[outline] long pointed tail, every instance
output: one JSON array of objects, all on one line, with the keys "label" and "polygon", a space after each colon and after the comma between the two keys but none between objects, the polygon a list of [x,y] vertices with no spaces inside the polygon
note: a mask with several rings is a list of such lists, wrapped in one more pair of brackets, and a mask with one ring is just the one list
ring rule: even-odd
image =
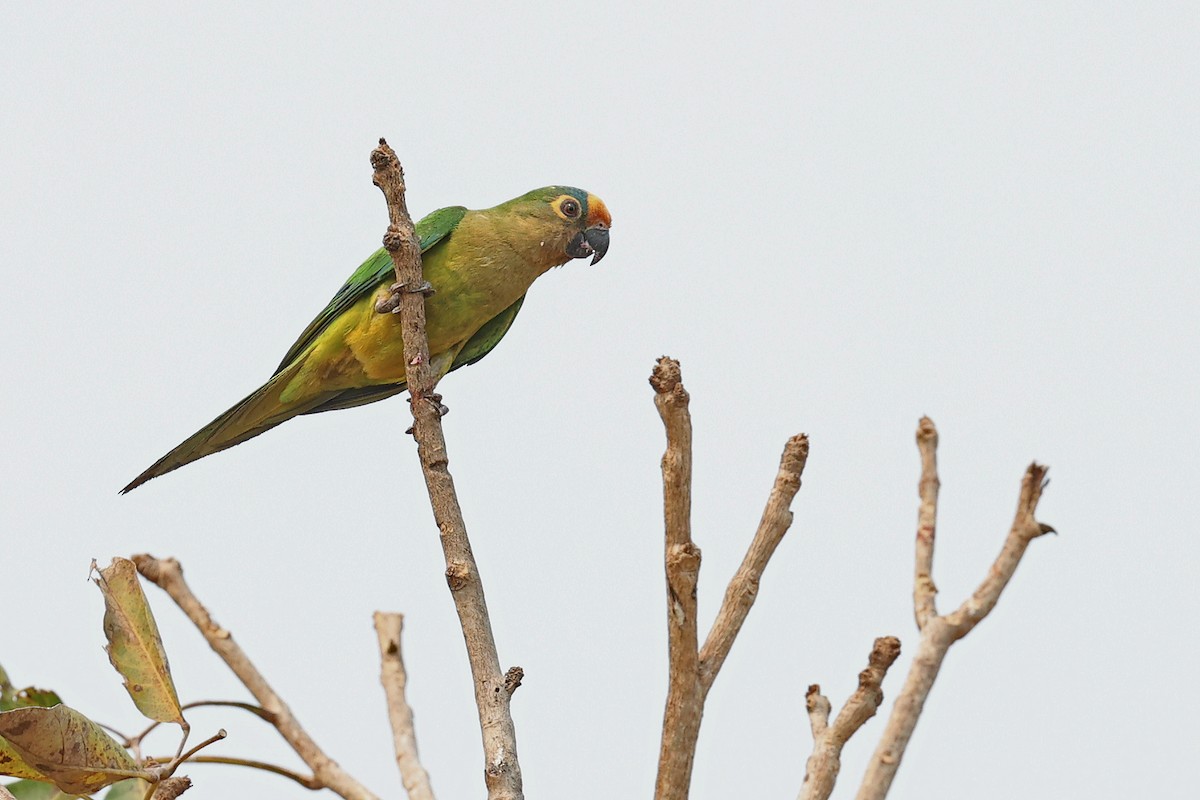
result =
[{"label": "long pointed tail", "polygon": [[275,375],[271,380],[170,451],[125,486],[120,493],[124,494],[148,481],[208,455],[224,450],[256,436],[295,416],[304,413],[328,398],[323,395],[287,403],[280,403],[280,394],[294,376],[303,360],[299,360],[291,366]]}]

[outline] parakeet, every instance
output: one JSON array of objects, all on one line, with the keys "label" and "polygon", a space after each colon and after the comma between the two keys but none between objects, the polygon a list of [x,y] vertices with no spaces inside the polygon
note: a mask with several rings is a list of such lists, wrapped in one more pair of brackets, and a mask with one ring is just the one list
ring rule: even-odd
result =
[{"label": "parakeet", "polygon": [[[508,331],[534,279],[571,259],[591,256],[593,265],[608,252],[611,216],[599,197],[570,186],[551,186],[535,190],[487,210],[471,210],[458,206],[436,210],[415,224],[423,257],[423,274],[435,292],[425,300],[431,369],[437,377],[485,357]],[[347,408],[380,400],[406,390],[406,376],[399,316],[376,311],[377,300],[390,296],[394,275],[391,256],[381,247],[359,267],[292,345],[270,380],[165,455],[122,489],[122,494],[183,465],[248,440],[297,415]]]}]

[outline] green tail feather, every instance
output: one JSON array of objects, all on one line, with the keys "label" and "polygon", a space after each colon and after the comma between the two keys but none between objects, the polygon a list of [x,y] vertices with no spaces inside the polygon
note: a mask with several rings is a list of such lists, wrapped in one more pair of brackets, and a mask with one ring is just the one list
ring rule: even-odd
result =
[{"label": "green tail feather", "polygon": [[279,396],[301,365],[299,360],[289,368],[277,374],[268,382],[173,449],[140,474],[119,492],[124,494],[148,481],[206,456],[227,449],[259,435],[293,417],[306,412],[329,399],[327,394],[285,405],[279,402]]}]

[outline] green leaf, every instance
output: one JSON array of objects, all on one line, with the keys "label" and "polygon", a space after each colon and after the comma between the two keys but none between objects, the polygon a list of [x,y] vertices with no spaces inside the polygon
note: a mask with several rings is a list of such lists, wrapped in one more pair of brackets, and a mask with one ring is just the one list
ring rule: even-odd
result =
[{"label": "green leaf", "polygon": [[14,687],[9,678],[5,670],[0,665],[0,711],[8,710],[7,703],[10,702],[14,692]]},{"label": "green leaf", "polygon": [[28,780],[23,780],[8,784],[4,787],[18,800],[75,800],[80,795],[68,794],[64,793],[51,783]]},{"label": "green leaf", "polygon": [[30,687],[17,691],[4,670],[0,666],[0,712],[17,708],[33,706],[49,707],[62,702],[57,694],[49,690]]},{"label": "green leaf", "polygon": [[147,781],[135,778],[131,778],[114,784],[104,796],[104,800],[142,800],[150,785]]},{"label": "green leaf", "polygon": [[105,599],[104,631],[109,643],[107,650],[111,663],[125,679],[125,687],[140,712],[151,720],[177,723],[186,728],[180,705],[158,629],[139,581],[135,565],[127,559],[114,558],[109,567],[99,571],[96,581]]},{"label": "green leaf", "polygon": [[28,687],[16,693],[12,708],[35,707],[51,707],[62,703],[61,699],[54,691],[32,687]]},{"label": "green leaf", "polygon": [[58,705],[49,709],[37,707],[22,708],[0,713],[0,733],[19,757],[66,793],[89,795],[126,777],[149,777],[137,765],[128,752],[98,725],[80,713],[64,705]]}]

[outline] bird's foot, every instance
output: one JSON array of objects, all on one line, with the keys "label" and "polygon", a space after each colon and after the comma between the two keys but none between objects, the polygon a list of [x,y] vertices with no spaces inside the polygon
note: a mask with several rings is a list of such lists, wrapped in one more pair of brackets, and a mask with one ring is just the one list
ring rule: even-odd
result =
[{"label": "bird's foot", "polygon": [[[431,394],[419,397],[418,399],[431,405],[438,418],[442,418],[449,414],[450,410],[442,401],[443,399],[442,395],[438,393],[431,393]],[[414,434],[415,425],[408,428],[405,432],[410,435]],[[410,404],[412,399],[407,399]]]},{"label": "bird's foot", "polygon": [[437,393],[432,393],[423,399],[431,404],[439,418],[444,417],[449,414],[450,409],[442,402],[443,398],[441,394]]},{"label": "bird's foot", "polygon": [[419,293],[426,297],[433,295],[436,291],[427,280],[423,280],[416,286],[410,289],[407,282],[399,282],[392,284],[389,288],[389,295],[378,300],[375,306],[377,313],[387,313],[398,314],[402,295]]}]

